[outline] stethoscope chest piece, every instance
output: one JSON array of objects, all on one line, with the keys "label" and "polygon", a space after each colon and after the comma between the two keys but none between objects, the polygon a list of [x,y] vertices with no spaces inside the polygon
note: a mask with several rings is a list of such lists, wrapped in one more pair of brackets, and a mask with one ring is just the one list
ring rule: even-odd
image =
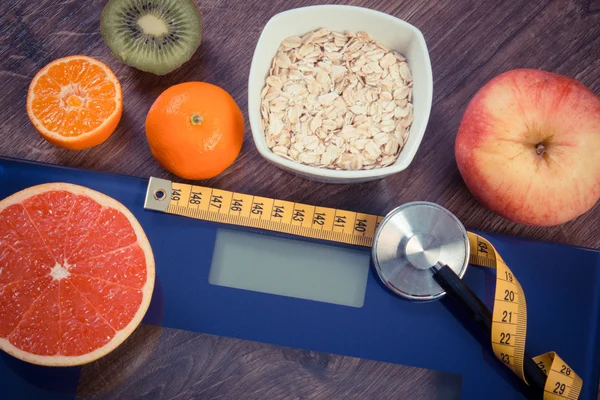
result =
[{"label": "stethoscope chest piece", "polygon": [[431,268],[439,262],[448,266],[461,278],[466,271],[469,259],[469,241],[466,229],[450,211],[434,203],[426,202],[411,202],[398,207],[387,214],[377,229],[372,250],[373,263],[381,281],[395,294],[413,300],[434,300],[444,296],[445,292],[434,279]]}]

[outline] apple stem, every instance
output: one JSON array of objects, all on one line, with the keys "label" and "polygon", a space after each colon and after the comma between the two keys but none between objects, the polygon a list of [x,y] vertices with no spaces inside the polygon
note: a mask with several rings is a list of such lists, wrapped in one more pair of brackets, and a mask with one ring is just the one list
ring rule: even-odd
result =
[{"label": "apple stem", "polygon": [[540,156],[544,154],[546,150],[546,149],[543,143],[540,143],[536,144],[536,154]]}]

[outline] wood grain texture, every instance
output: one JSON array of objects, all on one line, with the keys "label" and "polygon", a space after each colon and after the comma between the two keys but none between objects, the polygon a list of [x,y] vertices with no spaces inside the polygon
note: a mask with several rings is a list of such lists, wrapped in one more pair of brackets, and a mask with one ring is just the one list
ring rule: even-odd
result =
[{"label": "wood grain texture", "polygon": [[[254,147],[247,120],[247,82],[252,53],[262,28],[272,15],[291,8],[326,2],[303,0],[203,0],[199,2],[205,24],[203,44],[191,61],[169,75],[158,77],[132,69],[118,62],[110,53],[99,33],[99,16],[105,0],[25,1],[1,2],[0,65],[0,133],[0,155],[144,177],[154,176],[177,180],[154,162],[145,139],[144,120],[150,105],[163,90],[176,83],[195,80],[205,81],[221,86],[233,95],[246,116],[246,137],[241,154],[235,164],[219,177],[199,184],[293,201],[383,215],[402,203],[417,200],[437,202],[456,214],[469,229],[478,229],[596,248],[600,248],[600,204],[578,219],[557,227],[540,228],[514,224],[492,213],[477,203],[466,189],[458,172],[453,154],[454,139],[464,108],[477,89],[497,74],[518,67],[539,68],[575,77],[596,93],[600,93],[600,6],[597,0],[525,0],[503,1],[443,0],[437,1],[415,0],[398,1],[376,0],[328,1],[334,3],[364,6],[391,14],[412,23],[423,32],[430,50],[434,80],[434,98],[431,117],[425,137],[413,163],[408,170],[384,180],[356,185],[329,185],[312,182],[280,170],[264,161]],[[89,55],[107,63],[121,80],[124,92],[124,115],[116,132],[105,144],[89,150],[76,152],[56,148],[42,140],[29,122],[25,110],[27,87],[35,73],[54,58],[79,53]]]},{"label": "wood grain texture", "polygon": [[143,325],[114,353],[83,368],[77,394],[78,400],[99,400],[145,398],[154,399],[237,399],[241,400],[278,399],[385,399],[443,400],[460,399],[461,377],[455,374],[291,348],[147,325]]},{"label": "wood grain texture", "polygon": [[[290,8],[327,2],[302,0],[205,0],[199,1],[205,25],[203,44],[190,62],[168,76],[158,77],[134,70],[120,63],[110,54],[99,33],[99,16],[105,0],[42,0],[38,1],[15,0],[0,2],[0,102],[0,155],[144,177],[155,176],[178,180],[159,167],[150,154],[144,135],[145,115],[155,98],[166,88],[176,83],[195,80],[212,82],[228,90],[245,112],[247,105],[247,79],[253,50],[262,28],[272,15]],[[600,204],[582,217],[558,227],[536,228],[511,223],[489,212],[474,200],[462,182],[453,157],[453,143],[462,112],[477,89],[494,76],[507,70],[520,67],[542,68],[576,78],[596,93],[600,93],[600,2],[596,0],[532,0],[497,1],[451,0],[427,1],[348,0],[328,2],[364,6],[391,14],[416,25],[423,33],[429,47],[434,79],[434,99],[430,122],[423,143],[409,170],[384,180],[357,185],[328,185],[311,182],[276,169],[261,158],[254,147],[247,123],[246,138],[242,152],[236,163],[219,177],[201,184],[225,189],[305,203],[382,214],[407,201],[422,200],[437,202],[454,212],[468,228],[500,232],[600,249]],[[56,148],[41,139],[28,121],[25,110],[27,87],[35,73],[53,59],[77,53],[89,55],[107,63],[121,80],[124,92],[124,115],[116,133],[104,144],[88,151],[74,152]]]},{"label": "wood grain texture", "polygon": [[[151,155],[143,133],[145,116],[154,99],[167,87],[185,81],[205,81],[221,86],[233,95],[246,116],[246,138],[240,157],[234,165],[219,177],[201,184],[224,189],[306,203],[378,214],[384,214],[401,203],[416,200],[435,201],[455,213],[469,229],[479,229],[596,248],[600,248],[600,204],[582,217],[558,227],[536,228],[511,223],[485,209],[474,200],[462,182],[453,157],[454,137],[467,102],[484,83],[501,72],[520,67],[539,68],[567,75],[579,80],[596,93],[600,93],[600,0],[515,0],[511,1],[441,0],[371,0],[326,1],[294,0],[198,0],[205,25],[203,45],[191,60],[178,70],[166,76],[158,77],[132,69],[118,62],[110,53],[99,34],[99,17],[106,0],[14,0],[0,2],[0,155],[143,177],[153,176],[179,180],[159,167]],[[247,121],[247,81],[253,49],[264,25],[273,14],[295,7],[325,3],[364,6],[391,14],[412,23],[422,31],[429,47],[434,79],[434,102],[426,135],[413,163],[407,171],[381,181],[355,185],[328,185],[311,182],[279,170],[262,159],[254,147]],[[124,92],[124,115],[116,132],[106,143],[93,149],[77,152],[59,149],[42,140],[29,122],[25,110],[27,88],[34,74],[51,60],[73,54],[86,54],[107,63],[121,80]],[[85,395],[110,398],[110,394],[93,394],[102,387],[101,380],[117,378],[110,368],[95,377],[90,369],[80,388]],[[134,362],[139,358],[110,359],[110,367],[126,376],[141,367]],[[168,340],[174,347],[216,340],[203,337],[197,338],[179,332]],[[139,379],[152,381],[167,371],[159,362],[140,369]],[[192,371],[193,357],[218,357],[209,353],[192,357],[184,353],[180,360],[161,355],[184,371]],[[168,394],[183,381],[172,381],[158,388]],[[232,384],[223,381],[210,391]],[[134,390],[136,386],[124,387],[120,390]],[[243,360],[251,356],[237,353]]]}]

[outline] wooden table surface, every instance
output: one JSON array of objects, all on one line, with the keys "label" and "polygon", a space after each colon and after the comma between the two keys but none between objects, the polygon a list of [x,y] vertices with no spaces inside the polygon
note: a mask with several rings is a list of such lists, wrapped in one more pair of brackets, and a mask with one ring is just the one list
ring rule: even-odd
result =
[{"label": "wooden table surface", "polygon": [[[502,72],[519,67],[541,68],[573,77],[600,94],[600,0],[541,1],[407,0],[400,1],[378,0],[330,1],[334,3],[364,6],[391,14],[412,23],[423,32],[430,52],[434,81],[434,95],[431,116],[424,139],[412,165],[404,172],[380,181],[353,185],[335,185],[316,183],[283,172],[261,158],[254,146],[247,118],[247,82],[253,49],[264,25],[272,15],[291,8],[325,2],[304,0],[203,0],[199,2],[205,26],[203,43],[191,60],[173,73],[160,77],[137,71],[122,64],[111,55],[99,32],[99,18],[105,0],[15,0],[0,2],[0,102],[0,155],[143,177],[156,176],[178,181],[154,162],[145,138],[144,121],[150,105],[161,92],[173,84],[188,81],[206,81],[220,86],[230,92],[245,113],[246,137],[241,154],[232,167],[216,178],[199,184],[281,199],[383,215],[404,202],[419,200],[436,202],[454,212],[469,229],[486,230],[600,249],[600,203],[586,214],[562,226],[538,228],[511,223],[479,205],[465,188],[456,166],[453,149],[455,135],[466,104],[484,83]],[[118,128],[109,140],[96,148],[77,152],[56,148],[40,138],[27,118],[25,107],[28,86],[35,73],[51,60],[73,54],[86,54],[107,63],[122,83],[124,95],[124,113]]]},{"label": "wooden table surface", "polygon": [[[298,6],[323,3],[319,1],[204,0],[199,3],[205,24],[203,44],[189,62],[169,75],[158,77],[126,67],[112,56],[99,34],[99,17],[105,0],[26,1],[1,2],[2,31],[0,35],[0,133],[0,155],[144,177],[155,176],[177,180],[157,164],[150,153],[145,137],[144,124],[146,113],[157,96],[170,85],[186,81],[206,81],[220,86],[230,92],[246,115],[246,137],[241,154],[233,166],[216,178],[200,184],[280,199],[378,214],[383,214],[408,201],[420,200],[436,202],[454,212],[469,229],[478,229],[596,248],[600,248],[600,203],[586,214],[561,226],[542,228],[514,224],[494,214],[477,203],[470,194],[459,175],[453,152],[454,140],[462,114],[470,98],[484,83],[501,72],[520,67],[540,68],[576,78],[596,93],[600,93],[600,0],[544,1],[537,0],[491,1],[360,0],[332,2],[364,6],[389,13],[413,24],[423,32],[430,52],[434,81],[434,95],[431,116],[423,142],[411,166],[406,171],[380,181],[351,185],[333,185],[312,182],[280,170],[265,161],[254,147],[247,118],[247,82],[253,50],[263,26],[273,14]],[[93,149],[77,152],[56,148],[40,138],[28,120],[25,109],[28,85],[36,72],[53,59],[79,53],[89,55],[107,63],[121,81],[124,94],[124,114],[117,130],[107,142]]]}]

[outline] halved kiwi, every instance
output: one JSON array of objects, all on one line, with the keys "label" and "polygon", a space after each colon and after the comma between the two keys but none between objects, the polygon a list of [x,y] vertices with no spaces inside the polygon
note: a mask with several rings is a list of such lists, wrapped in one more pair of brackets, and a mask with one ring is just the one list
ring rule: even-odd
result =
[{"label": "halved kiwi", "polygon": [[178,68],[184,63],[190,59],[200,45],[202,38],[202,24],[199,9],[194,0],[110,0],[105,7],[101,16],[101,33],[107,45],[113,54],[124,63],[140,70],[160,75],[168,73]]}]

